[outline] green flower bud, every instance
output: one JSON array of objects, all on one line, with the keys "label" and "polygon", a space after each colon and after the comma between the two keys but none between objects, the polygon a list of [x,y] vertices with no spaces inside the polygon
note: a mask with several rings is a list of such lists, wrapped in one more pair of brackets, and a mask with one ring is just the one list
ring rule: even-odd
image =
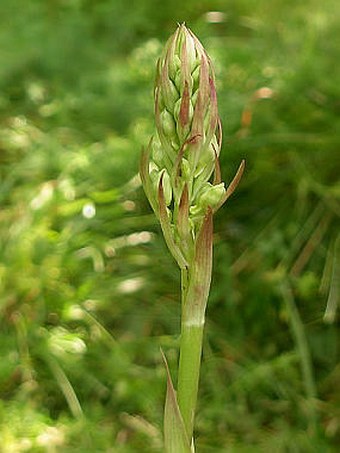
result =
[{"label": "green flower bud", "polygon": [[157,140],[156,142],[153,143],[152,152],[152,161],[156,164],[158,168],[163,168],[165,167],[164,158],[165,157],[160,144]]},{"label": "green flower bud", "polygon": [[225,183],[221,183],[216,185],[211,185],[210,183],[206,183],[206,184],[202,190],[202,192],[198,202],[198,205],[205,210],[209,205],[212,208],[216,207],[220,202],[222,199],[224,195],[226,190],[224,184]]},{"label": "green flower bud", "polygon": [[197,198],[195,205],[190,208],[190,214],[194,217],[198,217],[203,216],[207,208],[209,207],[213,209],[219,205],[223,198],[226,192],[225,188],[224,183],[216,184],[218,185],[213,185],[207,182],[202,188],[200,193]]},{"label": "green flower bud", "polygon": [[164,169],[163,183],[164,195],[167,207],[168,206],[169,206],[172,200],[172,188],[169,174]]},{"label": "green flower bud", "polygon": [[179,99],[180,95],[176,88],[176,86],[172,81],[170,78],[164,87],[164,90],[162,91],[162,95],[160,99],[160,111],[162,111],[162,107],[161,103],[163,100],[164,104],[165,108],[166,108],[171,112],[173,112],[173,107],[175,102]]},{"label": "green flower bud", "polygon": [[195,171],[195,177],[199,179],[201,183],[206,182],[210,177],[213,171],[214,171],[216,158],[218,158],[217,152],[219,151],[219,147],[217,141],[216,136],[214,136],[211,141],[208,147],[202,150],[201,156]]},{"label": "green flower bud", "polygon": [[160,116],[161,123],[162,129],[163,134],[170,140],[174,138],[176,134],[176,125],[173,117],[167,110],[163,110]]}]

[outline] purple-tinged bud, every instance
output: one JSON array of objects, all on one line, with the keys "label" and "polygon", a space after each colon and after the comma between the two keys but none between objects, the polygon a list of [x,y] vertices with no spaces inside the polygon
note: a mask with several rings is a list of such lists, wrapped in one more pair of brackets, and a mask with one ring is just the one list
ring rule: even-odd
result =
[{"label": "purple-tinged bud", "polygon": [[239,181],[244,168],[244,161],[228,188],[222,183],[219,161],[222,139],[221,123],[219,119],[214,73],[210,59],[202,45],[193,33],[183,25],[179,26],[167,42],[163,54],[157,64],[154,92],[155,102],[155,119],[157,135],[142,153],[140,170],[141,178],[147,196],[160,222],[165,239],[171,252],[182,269],[186,268],[195,253],[195,242],[209,234],[201,231],[209,231],[213,213],[217,211],[233,192]]},{"label": "purple-tinged bud", "polygon": [[[173,163],[174,151],[179,153],[182,147],[186,147],[185,154],[192,168],[193,175],[203,153],[208,149],[216,131],[218,119],[216,92],[214,84],[214,72],[209,58],[200,42],[192,32],[183,25],[180,25],[167,43],[163,55],[159,60],[155,85],[155,112],[158,135],[164,152],[170,156]],[[168,114],[171,114],[175,122],[175,128],[169,127]],[[163,125],[164,117],[168,124]],[[200,138],[192,141],[193,137]],[[179,148],[174,149],[177,143]],[[166,108],[167,114],[163,113]],[[174,128],[176,133],[174,137]]]}]

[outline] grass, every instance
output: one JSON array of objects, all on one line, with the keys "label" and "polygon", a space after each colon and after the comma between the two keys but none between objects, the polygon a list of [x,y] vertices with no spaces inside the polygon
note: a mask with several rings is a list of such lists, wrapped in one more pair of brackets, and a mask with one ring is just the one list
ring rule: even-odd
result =
[{"label": "grass", "polygon": [[[167,36],[184,20],[199,35],[216,65],[220,113],[224,130],[224,146],[221,153],[223,180],[230,181],[242,157],[247,159],[246,173],[236,195],[215,218],[214,273],[205,335],[197,427],[197,452],[228,451],[335,452],[339,440],[338,335],[335,315],[324,323],[327,301],[336,306],[337,245],[339,209],[339,69],[336,65],[338,12],[335,1],[280,2],[220,1],[186,2],[181,8],[172,0],[161,11],[154,1],[132,2],[130,9],[117,0],[98,2],[1,2],[0,61],[0,333],[0,434],[3,451],[122,452],[159,452],[166,376],[158,346],[166,352],[173,379],[177,361],[179,322],[179,275],[165,248],[161,234],[136,179],[140,149],[153,132],[152,91],[155,61]],[[290,312],[281,288],[287,277],[309,351],[317,395],[315,407],[317,418],[315,434],[308,432],[309,400],[301,367],[299,343],[291,332]],[[205,21],[209,10],[223,11],[225,21],[215,24]],[[273,91],[269,98],[258,97],[263,86]]]}]

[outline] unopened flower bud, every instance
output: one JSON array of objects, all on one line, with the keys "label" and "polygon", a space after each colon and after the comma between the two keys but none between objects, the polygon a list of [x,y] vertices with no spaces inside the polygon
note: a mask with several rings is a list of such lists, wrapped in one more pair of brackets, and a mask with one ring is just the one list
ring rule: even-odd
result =
[{"label": "unopened flower bud", "polygon": [[175,136],[176,132],[176,127],[174,119],[172,115],[165,109],[164,109],[161,114],[161,118],[160,118],[163,131],[164,135],[168,137],[170,140]]},{"label": "unopened flower bud", "polygon": [[218,185],[213,185],[207,182],[202,188],[200,193],[197,197],[196,204],[190,208],[190,212],[193,217],[202,217],[206,211],[209,206],[212,209],[216,208],[220,203],[224,196],[226,191],[224,183],[216,184]]},{"label": "unopened flower bud", "polygon": [[225,188],[224,183],[222,183],[215,185],[211,185],[210,183],[206,183],[206,184],[202,190],[201,196],[200,196],[198,204],[205,210],[205,208],[209,206],[213,208],[219,204],[225,193]]},{"label": "unopened flower bud", "polygon": [[[156,125],[161,143],[163,147],[163,151],[173,158],[173,144],[178,144],[177,153],[183,147],[187,147],[186,152],[193,174],[202,154],[209,146],[214,136],[218,123],[218,113],[213,70],[210,60],[203,47],[194,34],[183,25],[180,25],[172,37],[168,41],[164,52],[158,64],[155,88],[155,107]],[[190,143],[190,147],[185,145]]]}]

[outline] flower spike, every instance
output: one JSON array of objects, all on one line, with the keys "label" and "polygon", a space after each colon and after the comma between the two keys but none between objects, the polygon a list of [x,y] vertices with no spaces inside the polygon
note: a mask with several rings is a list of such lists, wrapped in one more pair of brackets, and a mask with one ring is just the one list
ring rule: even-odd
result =
[{"label": "flower spike", "polygon": [[159,221],[168,248],[181,270],[182,313],[177,395],[172,382],[167,364],[163,354],[167,375],[167,393],[164,416],[165,452],[170,453],[194,453],[193,429],[198,387],[205,313],[211,283],[213,242],[213,215],[234,192],[244,172],[244,159],[227,189],[222,181],[219,157],[222,145],[222,128],[219,116],[214,71],[210,58],[197,37],[182,23],[167,42],[163,53],[157,63],[154,91],[156,136],[142,152],[140,163],[140,174],[145,193]]}]

